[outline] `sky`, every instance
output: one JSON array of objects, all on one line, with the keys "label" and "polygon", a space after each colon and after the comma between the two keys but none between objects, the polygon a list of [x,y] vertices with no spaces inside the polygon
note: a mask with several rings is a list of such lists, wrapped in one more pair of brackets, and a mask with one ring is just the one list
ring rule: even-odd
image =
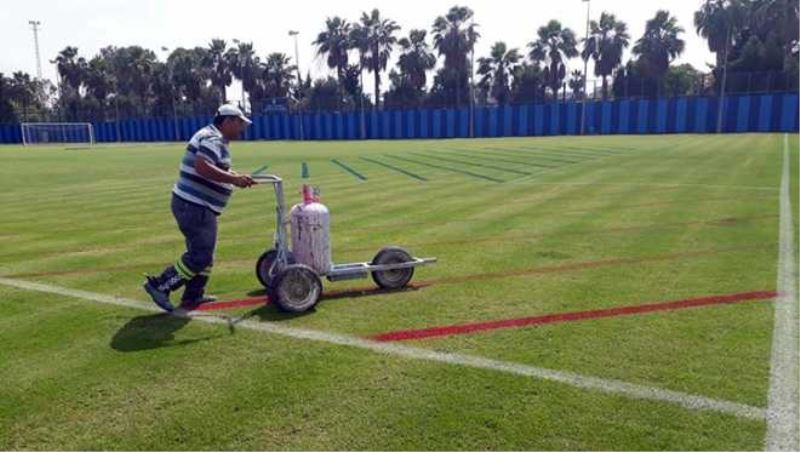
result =
[{"label": "sky", "polygon": [[[379,8],[384,17],[394,19],[402,28],[399,35],[406,35],[410,29],[419,28],[429,30],[435,18],[446,13],[452,5],[467,6],[474,10],[481,37],[476,47],[476,58],[486,55],[494,42],[502,40],[510,47],[525,51],[527,43],[535,39],[537,28],[556,18],[582,38],[585,34],[587,3],[581,0],[368,0],[310,0],[292,1],[242,0],[28,0],[14,3],[14,8],[4,8],[0,20],[0,42],[6,43],[0,55],[0,72],[7,74],[20,70],[36,75],[36,65],[33,32],[28,21],[34,19],[41,22],[39,37],[44,78],[56,79],[55,65],[49,63],[66,45],[77,46],[80,54],[88,59],[105,46],[139,45],[154,50],[162,61],[168,54],[162,48],[206,46],[212,38],[253,42],[258,55],[262,57],[271,52],[283,52],[294,59],[294,42],[287,32],[291,29],[299,31],[299,64],[303,74],[310,70],[314,77],[331,74],[323,59],[316,57],[311,43],[324,26],[326,17],[338,15],[355,22],[363,11]],[[658,9],[668,9],[686,31],[682,36],[687,47],[676,63],[689,63],[703,71],[715,60],[704,40],[696,34],[692,21],[694,12],[704,0],[591,0],[590,17],[596,20],[602,11],[610,12],[627,23],[633,41],[643,34],[646,20],[654,16]],[[229,88],[229,97],[238,98],[242,89],[238,84]],[[576,59],[569,62],[569,70],[583,68],[583,60]],[[365,79],[365,88],[370,92],[372,79]],[[624,60],[630,56],[630,47]],[[594,71],[590,62],[589,73]]]}]

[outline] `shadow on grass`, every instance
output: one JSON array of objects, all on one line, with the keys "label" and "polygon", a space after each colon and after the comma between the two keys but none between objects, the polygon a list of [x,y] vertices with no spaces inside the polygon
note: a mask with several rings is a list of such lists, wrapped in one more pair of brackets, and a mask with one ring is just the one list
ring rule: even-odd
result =
[{"label": "shadow on grass", "polygon": [[[365,288],[356,288],[341,290],[333,290],[322,293],[321,301],[349,298],[359,298],[415,291],[425,288],[427,284],[412,284],[399,289],[384,289],[375,287]],[[255,297],[266,296],[266,289],[257,289],[247,293],[248,296]]]},{"label": "shadow on grass", "polygon": [[[398,289],[369,288],[363,289],[356,288],[352,289],[330,291],[323,293],[319,303],[340,299],[352,299],[416,291],[426,287],[421,284],[419,285],[410,285],[406,287]],[[246,316],[248,318],[256,317],[263,321],[287,321],[315,313],[315,308],[305,312],[296,314],[283,312],[272,303],[269,303],[259,308],[249,312]],[[263,289],[259,289],[248,292],[248,296],[257,297],[266,296],[266,291]]]},{"label": "shadow on grass", "polygon": [[189,323],[192,319],[164,314],[155,314],[136,317],[127,322],[114,336],[111,341],[110,346],[114,349],[121,352],[131,352],[149,350],[164,347],[184,346],[220,337],[219,335],[183,340],[175,340],[175,334]]}]

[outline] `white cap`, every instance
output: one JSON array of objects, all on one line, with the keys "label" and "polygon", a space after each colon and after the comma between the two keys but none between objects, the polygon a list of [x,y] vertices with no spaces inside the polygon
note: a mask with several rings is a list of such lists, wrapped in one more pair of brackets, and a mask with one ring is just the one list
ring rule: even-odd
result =
[{"label": "white cap", "polygon": [[234,116],[239,118],[247,124],[252,124],[252,121],[244,115],[244,113],[236,106],[232,104],[222,104],[217,111],[217,116]]}]

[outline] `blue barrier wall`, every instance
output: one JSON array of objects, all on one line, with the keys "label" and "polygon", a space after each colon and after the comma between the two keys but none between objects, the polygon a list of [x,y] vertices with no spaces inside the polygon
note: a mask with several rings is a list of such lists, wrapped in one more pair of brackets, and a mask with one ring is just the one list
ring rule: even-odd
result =
[{"label": "blue barrier wall", "polygon": [[[283,113],[255,116],[244,137],[248,140],[331,140],[386,139],[466,138],[470,136],[469,108],[455,109],[429,109],[378,112],[310,113],[292,115]],[[600,101],[585,103],[584,134],[611,134],[711,133],[716,131],[720,101],[714,97],[686,97],[682,98]],[[544,104],[474,108],[474,137],[572,135],[581,133],[582,109],[581,103],[550,103]],[[794,93],[727,96],[724,103],[722,127],[724,133],[759,132],[798,132],[798,94]],[[197,129],[211,122],[211,116],[181,118],[155,118],[94,123],[97,142],[187,141]],[[21,134],[19,125],[0,125],[0,143],[21,143]]]}]

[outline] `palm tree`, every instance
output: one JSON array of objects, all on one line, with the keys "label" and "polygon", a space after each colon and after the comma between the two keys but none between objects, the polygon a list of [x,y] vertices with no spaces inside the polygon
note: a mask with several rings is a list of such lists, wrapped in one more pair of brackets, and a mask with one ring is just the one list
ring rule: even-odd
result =
[{"label": "palm tree", "polygon": [[132,93],[139,97],[139,101],[138,108],[144,113],[148,112],[149,105],[152,99],[152,87],[157,57],[153,51],[139,46],[131,46],[122,49],[127,59],[127,64],[118,70],[125,71],[128,75]]},{"label": "palm tree", "polygon": [[12,74],[12,78],[10,80],[10,98],[17,103],[17,106],[22,108],[22,116],[23,120],[27,120],[28,116],[28,110],[34,102],[36,94],[36,91],[33,86],[33,81],[29,74],[21,71],[17,71]]},{"label": "palm tree", "polygon": [[633,54],[638,56],[640,64],[644,74],[656,82],[659,87],[671,62],[683,52],[686,43],[678,36],[685,30],[677,24],[677,19],[664,10],[659,10],[654,18],[647,21],[644,35],[638,40],[633,48]]},{"label": "palm tree", "polygon": [[398,42],[394,34],[400,27],[397,23],[391,20],[381,18],[379,9],[373,9],[369,15],[365,12],[361,15],[360,22],[354,29],[352,34],[355,46],[360,51],[362,67],[366,66],[368,70],[374,73],[375,101],[375,107],[378,108],[381,97],[380,93],[381,79],[380,73],[385,70],[394,44]]},{"label": "palm tree", "polygon": [[539,28],[537,33],[538,39],[528,44],[530,51],[529,57],[534,61],[542,61],[546,63],[544,70],[545,83],[551,90],[555,100],[558,96],[558,91],[561,86],[566,75],[566,60],[578,56],[576,36],[572,30],[562,26],[558,20],[551,20],[548,24]]},{"label": "palm tree", "polygon": [[473,21],[474,13],[469,7],[453,6],[445,16],[440,16],[434,21],[433,28],[434,48],[445,58],[443,71],[440,79],[450,86],[444,87],[448,89],[454,88],[455,94],[455,102],[457,106],[461,106],[461,93],[467,89],[468,73],[469,67],[467,59],[468,54],[473,51],[474,46],[480,35],[476,30],[477,25]]},{"label": "palm tree", "polygon": [[327,64],[329,68],[336,70],[338,82],[341,84],[345,76],[346,69],[348,65],[348,50],[352,47],[351,34],[351,26],[347,21],[337,16],[335,17],[326,19],[326,29],[319,33],[313,44],[317,47],[317,56],[327,56]]},{"label": "palm tree", "polygon": [[582,54],[584,60],[591,58],[595,61],[595,75],[602,77],[602,94],[604,101],[608,94],[608,86],[607,79],[621,63],[624,49],[628,47],[630,37],[627,31],[627,25],[621,21],[617,21],[614,15],[603,12],[599,21],[590,21],[590,33],[588,38],[584,43]]},{"label": "palm tree", "polygon": [[85,76],[86,62],[83,57],[78,57],[78,48],[67,46],[57,56],[52,62],[56,64],[58,73],[62,82],[65,86],[71,88],[77,94]]},{"label": "palm tree", "polygon": [[100,56],[96,56],[89,61],[87,71],[87,76],[85,82],[88,93],[92,95],[100,104],[105,104],[107,98],[114,90],[115,81],[111,72],[107,61]]},{"label": "palm tree", "polygon": [[292,83],[295,78],[296,66],[291,64],[291,58],[282,53],[270,53],[267,57],[262,69],[260,81],[263,83],[265,98],[274,98],[287,97],[290,91]]},{"label": "palm tree", "polygon": [[731,46],[733,37],[741,27],[743,18],[741,14],[743,6],[741,0],[706,0],[698,11],[694,15],[694,23],[697,33],[708,41],[708,49],[716,54],[716,68],[723,68],[725,56],[724,52]]},{"label": "palm tree", "polygon": [[435,55],[431,52],[426,40],[426,30],[412,29],[407,38],[402,38],[398,42],[403,52],[398,59],[398,65],[403,75],[407,77],[415,88],[420,91],[424,89],[427,84],[427,72],[431,70],[435,67],[437,59]]},{"label": "palm tree", "polygon": [[511,88],[512,92],[512,102],[529,103],[537,101],[544,98],[543,73],[540,62],[534,60],[533,64],[525,62],[515,68],[513,75],[513,80]]},{"label": "palm tree", "polygon": [[492,97],[500,104],[504,104],[509,101],[511,93],[510,83],[511,77],[515,70],[521,59],[517,49],[507,49],[505,42],[496,42],[491,49],[490,57],[482,57],[478,59],[478,74],[482,76],[478,84],[490,92]]},{"label": "palm tree", "polygon": [[7,123],[17,122],[19,119],[16,114],[14,106],[11,100],[13,93],[13,88],[11,85],[11,80],[5,77],[3,73],[0,73],[0,121]]},{"label": "palm tree", "polygon": [[569,88],[572,90],[574,99],[578,99],[580,95],[581,96],[584,86],[585,79],[581,70],[575,70],[571,72],[570,77],[568,84]]},{"label": "palm tree", "polygon": [[219,39],[212,39],[208,48],[207,59],[204,63],[210,68],[210,72],[211,84],[219,90],[219,98],[223,104],[227,102],[226,93],[226,88],[232,81],[232,76],[230,60],[230,54],[227,54],[227,44],[225,40]]},{"label": "palm tree", "polygon": [[[177,92],[176,96],[180,102],[185,100],[193,110],[204,111],[214,106],[205,104],[211,104],[212,93],[216,88],[209,89],[207,86],[211,78],[211,69],[204,64],[209,60],[207,49],[198,46],[193,49],[177,48],[173,50],[166,62],[171,67],[172,83]],[[213,104],[217,103],[215,98]]]},{"label": "palm tree", "polygon": [[231,64],[231,71],[234,76],[241,81],[242,85],[243,91],[247,93],[249,98],[251,97],[257,81],[260,59],[256,56],[252,43],[246,43],[233,40],[237,47],[229,50],[229,60]]},{"label": "palm tree", "polygon": [[[767,27],[769,32],[773,33],[778,36],[780,41],[783,45],[785,59],[784,64],[784,69],[787,69],[793,58],[796,65],[797,57],[792,55],[792,50],[797,44],[800,31],[798,22],[800,21],[800,6],[796,0],[766,0],[753,3],[753,21],[762,28]],[[739,10],[744,9],[740,7]]]}]

